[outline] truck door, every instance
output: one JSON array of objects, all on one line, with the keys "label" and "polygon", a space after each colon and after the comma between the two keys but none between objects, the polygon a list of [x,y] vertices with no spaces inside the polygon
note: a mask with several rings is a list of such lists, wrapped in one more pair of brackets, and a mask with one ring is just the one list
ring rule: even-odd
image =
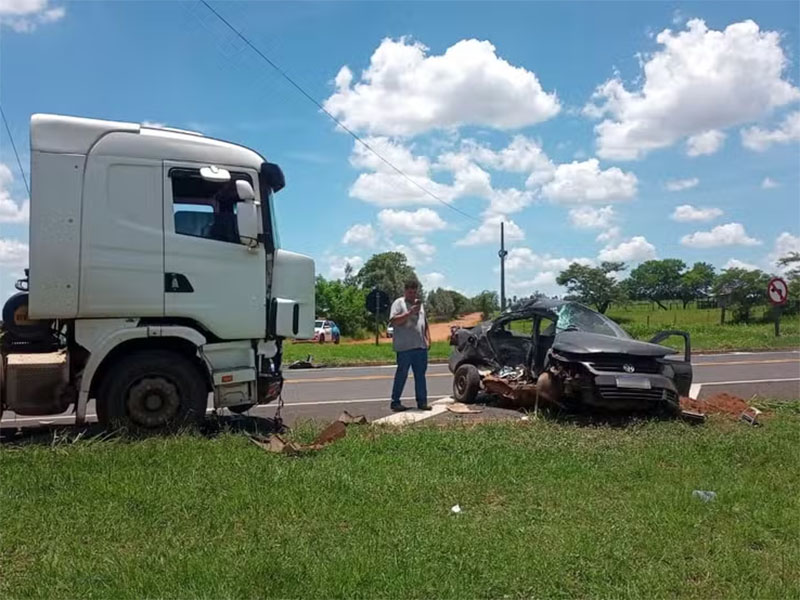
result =
[{"label": "truck door", "polygon": [[207,179],[208,167],[214,172],[220,171],[211,165],[164,161],[164,317],[191,319],[221,339],[227,340],[264,338],[266,329],[266,254],[262,244],[252,247],[240,242],[236,215],[238,201],[235,182],[239,178],[250,182],[259,197],[257,171],[232,167],[219,167],[230,172],[230,180]]},{"label": "truck door", "polygon": [[[102,317],[163,317],[163,287],[164,257],[162,217],[162,168],[161,161],[103,155],[102,140],[89,155],[84,176],[80,288],[79,297],[79,316],[83,318]],[[49,242],[58,246],[62,241],[56,236]]]}]

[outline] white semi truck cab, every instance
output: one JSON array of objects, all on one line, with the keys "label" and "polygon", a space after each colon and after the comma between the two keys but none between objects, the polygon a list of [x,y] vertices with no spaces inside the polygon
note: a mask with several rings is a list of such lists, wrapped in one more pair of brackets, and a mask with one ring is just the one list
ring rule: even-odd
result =
[{"label": "white semi truck cab", "polygon": [[54,415],[73,409],[77,424],[85,421],[88,403],[94,399],[99,422],[146,430],[167,428],[203,419],[211,393],[214,407],[240,411],[278,399],[282,390],[281,347],[285,338],[312,338],[314,331],[314,263],[310,258],[280,249],[274,210],[274,194],[285,186],[281,169],[249,148],[186,131],[119,122],[43,114],[31,117],[31,176],[29,268],[3,309],[2,366],[0,373],[0,409],[22,415]]}]

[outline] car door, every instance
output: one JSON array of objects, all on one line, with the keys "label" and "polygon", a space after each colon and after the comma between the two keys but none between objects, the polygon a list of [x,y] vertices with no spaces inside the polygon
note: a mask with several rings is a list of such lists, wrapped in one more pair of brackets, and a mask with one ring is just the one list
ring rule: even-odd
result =
[{"label": "car door", "polygon": [[693,370],[691,362],[691,350],[690,333],[678,330],[668,330],[657,333],[650,341],[650,343],[658,344],[670,337],[675,336],[684,338],[684,351],[682,359],[674,355],[665,358],[664,362],[671,367],[674,373],[674,382],[679,395],[688,397],[693,379]]},{"label": "car door", "polygon": [[[240,243],[234,203],[223,216],[222,203],[231,204],[213,182],[203,181],[200,170],[205,164],[163,161],[164,222],[164,312],[167,317],[179,317],[193,320],[220,338],[226,340],[264,338],[266,333],[266,254],[262,244],[252,248]],[[253,186],[258,197],[258,177],[255,171],[221,165],[231,172],[233,178],[246,178]]]}]

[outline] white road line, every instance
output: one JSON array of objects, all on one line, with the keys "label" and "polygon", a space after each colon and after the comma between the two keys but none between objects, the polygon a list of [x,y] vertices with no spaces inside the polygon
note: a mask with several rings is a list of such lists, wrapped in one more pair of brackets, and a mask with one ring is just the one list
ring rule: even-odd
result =
[{"label": "white road line", "polygon": [[[389,403],[390,399],[387,397],[383,397],[379,398],[354,399],[346,400],[326,400],[322,401],[300,402],[284,403],[284,407],[310,406],[319,405],[342,404],[361,403],[384,402]],[[415,400],[415,396],[407,396],[405,397],[401,397],[401,401]],[[268,405],[262,405],[266,407],[277,406],[273,404]],[[447,398],[447,396],[440,396],[437,399]]]},{"label": "white road line", "polygon": [[781,379],[772,379],[750,380],[725,381],[717,382],[705,382],[700,385],[707,386],[731,385],[740,384],[752,384],[767,383],[790,382],[800,382],[800,378],[783,378]]}]

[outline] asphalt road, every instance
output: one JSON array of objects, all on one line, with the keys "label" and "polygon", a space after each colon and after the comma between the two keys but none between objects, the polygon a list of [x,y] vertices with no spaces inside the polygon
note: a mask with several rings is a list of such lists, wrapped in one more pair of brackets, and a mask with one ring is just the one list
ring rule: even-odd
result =
[{"label": "asphalt road", "polygon": [[[349,367],[306,370],[287,370],[282,415],[288,424],[307,419],[325,421],[334,420],[344,409],[353,414],[363,414],[371,420],[389,415],[389,397],[394,371],[392,366],[379,367]],[[691,395],[701,398],[723,391],[749,398],[755,394],[787,398],[800,398],[800,351],[781,351],[777,352],[736,353],[696,356],[693,361],[694,383]],[[427,378],[429,397],[432,401],[451,395],[452,377],[445,364],[430,365]],[[49,418],[19,417],[7,412],[0,423],[1,428],[10,428],[73,423],[75,418],[68,414]],[[273,404],[252,409],[250,415],[272,418],[278,405]],[[414,406],[413,379],[410,375],[403,398],[407,405]],[[90,404],[87,411],[91,421],[94,416],[94,406]]]}]

